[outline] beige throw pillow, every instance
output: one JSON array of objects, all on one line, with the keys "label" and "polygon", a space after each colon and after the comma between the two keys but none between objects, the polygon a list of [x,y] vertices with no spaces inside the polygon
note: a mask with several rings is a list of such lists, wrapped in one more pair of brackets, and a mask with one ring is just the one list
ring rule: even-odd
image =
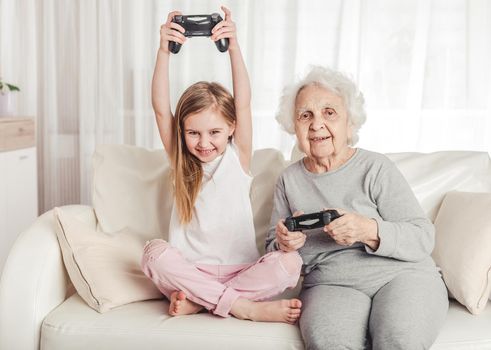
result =
[{"label": "beige throw pillow", "polygon": [[101,313],[118,306],[133,302],[162,297],[161,293],[143,273],[140,267],[140,263],[145,242],[145,238],[126,229],[113,233],[98,232],[91,226],[69,215],[59,208],[55,208],[54,212],[57,236],[59,241],[65,266],[72,282],[76,290],[89,306]]},{"label": "beige throw pillow", "polygon": [[444,199],[435,221],[436,235],[436,242],[433,257],[437,265],[441,268],[444,280],[450,293],[473,314],[478,314],[483,311],[490,295],[491,287],[491,193],[449,192]]}]

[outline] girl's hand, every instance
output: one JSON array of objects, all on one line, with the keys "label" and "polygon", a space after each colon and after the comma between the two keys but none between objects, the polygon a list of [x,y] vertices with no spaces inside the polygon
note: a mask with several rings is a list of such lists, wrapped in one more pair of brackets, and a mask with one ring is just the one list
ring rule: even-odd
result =
[{"label": "girl's hand", "polygon": [[184,35],[185,29],[180,25],[176,23],[172,22],[172,18],[176,15],[181,15],[181,11],[174,11],[169,13],[167,19],[166,23],[161,26],[160,31],[160,46],[159,50],[167,54],[169,53],[169,41],[173,41],[182,44],[186,41],[186,37]]},{"label": "girl's hand", "polygon": [[379,243],[378,230],[378,226],[375,220],[356,213],[351,213],[340,209],[336,209],[342,216],[330,222],[328,225],[324,226],[324,230],[337,244],[345,246],[350,246],[357,242],[361,242],[367,245],[371,248],[375,250],[378,248]]},{"label": "girl's hand", "polygon": [[215,41],[225,38],[229,38],[229,50],[233,50],[238,47],[238,44],[236,36],[236,26],[231,17],[231,13],[229,9],[224,6],[220,6],[225,15],[225,18],[215,26],[212,30],[212,34],[211,39]]},{"label": "girl's hand", "polygon": [[[299,249],[304,246],[306,239],[306,235],[299,231],[297,232],[289,232],[287,228],[284,224],[284,220],[281,220],[277,223],[275,232],[276,234],[276,240],[279,246],[280,250],[286,252],[295,251]],[[294,213],[294,216],[302,215],[304,212],[298,211]]]}]

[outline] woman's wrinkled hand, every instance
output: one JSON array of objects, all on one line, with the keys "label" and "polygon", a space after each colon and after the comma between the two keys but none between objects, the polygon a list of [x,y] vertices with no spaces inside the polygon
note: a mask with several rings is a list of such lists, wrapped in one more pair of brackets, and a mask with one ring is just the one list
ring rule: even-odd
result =
[{"label": "woman's wrinkled hand", "polygon": [[[299,249],[304,246],[306,239],[306,235],[299,231],[294,232],[290,232],[284,224],[284,220],[280,220],[276,226],[276,242],[278,243],[279,249],[285,252],[295,251]],[[293,214],[293,216],[298,216],[304,213],[300,211],[298,211]]]},{"label": "woman's wrinkled hand", "polygon": [[341,216],[335,220],[331,221],[328,225],[324,226],[324,230],[337,244],[345,246],[350,246],[357,242],[363,243],[375,250],[378,248],[379,242],[377,222],[373,219],[364,216],[357,213],[349,212],[335,208]]}]

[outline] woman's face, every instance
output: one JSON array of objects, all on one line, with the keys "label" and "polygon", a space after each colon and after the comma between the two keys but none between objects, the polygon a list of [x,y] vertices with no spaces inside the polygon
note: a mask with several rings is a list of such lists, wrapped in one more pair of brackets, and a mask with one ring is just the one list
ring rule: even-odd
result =
[{"label": "woman's face", "polygon": [[308,85],[301,90],[298,94],[295,103],[295,114],[294,119],[296,135],[299,143],[300,148],[309,158],[320,159],[343,154],[349,149],[348,145],[348,141],[351,136],[351,128],[343,99],[338,95],[323,87],[318,85]]}]

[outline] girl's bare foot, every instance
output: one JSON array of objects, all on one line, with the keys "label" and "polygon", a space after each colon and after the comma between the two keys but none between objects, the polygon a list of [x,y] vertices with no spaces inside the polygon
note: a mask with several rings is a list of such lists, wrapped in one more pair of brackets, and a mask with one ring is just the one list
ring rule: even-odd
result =
[{"label": "girl's bare foot", "polygon": [[254,302],[240,297],[232,306],[230,313],[240,319],[248,319],[256,321],[283,322],[293,324],[297,321],[301,313],[301,301],[297,299],[269,301],[261,302]]},{"label": "girl's bare foot", "polygon": [[169,310],[169,314],[172,316],[185,315],[198,313],[204,307],[197,304],[187,299],[185,294],[181,291],[174,291],[171,295]]}]

